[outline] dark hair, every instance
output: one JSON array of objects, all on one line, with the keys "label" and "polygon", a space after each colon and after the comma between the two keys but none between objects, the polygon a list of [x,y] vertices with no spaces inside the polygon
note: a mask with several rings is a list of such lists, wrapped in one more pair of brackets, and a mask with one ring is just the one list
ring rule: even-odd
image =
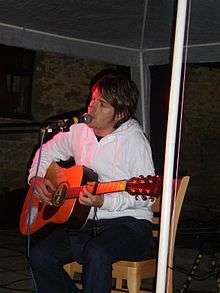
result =
[{"label": "dark hair", "polygon": [[114,107],[115,111],[115,115],[122,113],[123,117],[114,127],[118,127],[130,118],[134,118],[137,106],[139,96],[139,92],[137,87],[135,83],[126,75],[121,73],[110,73],[105,75],[96,82],[92,87],[98,87],[104,99]]}]

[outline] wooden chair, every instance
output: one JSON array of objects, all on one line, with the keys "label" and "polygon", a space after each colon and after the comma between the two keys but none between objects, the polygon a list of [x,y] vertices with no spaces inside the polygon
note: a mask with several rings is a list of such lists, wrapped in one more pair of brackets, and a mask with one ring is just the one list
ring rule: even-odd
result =
[{"label": "wooden chair", "polygon": [[[128,292],[130,293],[155,292],[153,291],[140,290],[141,281],[145,279],[153,279],[156,277],[157,257],[157,252],[155,256],[143,261],[131,262],[133,261],[120,261],[113,264],[112,276],[116,281],[116,288],[112,289],[112,293],[117,292]],[[172,271],[173,264],[174,250],[177,227],[180,213],[182,205],[186,192],[189,180],[188,175],[178,180],[177,185],[177,189],[176,198],[174,199],[171,220],[169,243],[168,269],[167,276],[167,288],[166,293],[173,293],[173,269]],[[157,199],[153,206],[154,217],[153,220],[154,225],[153,234],[155,238],[159,237],[159,232],[160,210],[161,203],[159,199]],[[64,265],[64,267],[68,274],[73,278],[75,273],[82,273],[82,266],[75,262]],[[127,289],[123,287],[124,281],[122,280],[127,280]]]}]

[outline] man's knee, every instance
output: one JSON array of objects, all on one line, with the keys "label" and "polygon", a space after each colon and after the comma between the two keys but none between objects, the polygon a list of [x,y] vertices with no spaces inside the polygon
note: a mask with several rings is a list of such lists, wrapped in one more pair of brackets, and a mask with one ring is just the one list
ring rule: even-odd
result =
[{"label": "man's knee", "polygon": [[84,253],[84,259],[86,263],[91,262],[95,263],[96,265],[100,265],[104,263],[107,264],[111,264],[111,257],[105,247],[102,246],[96,243],[91,243],[93,244],[88,245]]}]

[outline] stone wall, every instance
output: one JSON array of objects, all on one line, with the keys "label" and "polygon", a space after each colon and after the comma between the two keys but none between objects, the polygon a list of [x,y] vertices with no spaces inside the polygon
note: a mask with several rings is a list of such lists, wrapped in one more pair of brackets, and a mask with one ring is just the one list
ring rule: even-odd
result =
[{"label": "stone wall", "polygon": [[41,122],[50,116],[71,111],[77,110],[86,104],[88,98],[90,82],[94,75],[104,68],[114,66],[107,63],[67,57],[55,54],[43,53],[39,53],[36,57],[33,91],[33,104],[32,106],[34,119]]},{"label": "stone wall", "polygon": [[182,169],[191,176],[190,189],[189,187],[190,193],[186,200],[192,202],[199,207],[209,207],[212,209],[220,209],[219,193],[220,187],[220,172],[219,168],[220,162],[220,157],[218,152],[220,148],[220,121],[219,117],[220,111],[220,87],[219,83],[220,77],[220,70],[219,66],[188,66],[184,105],[182,141],[180,163]]},{"label": "stone wall", "polygon": [[[190,188],[186,203],[191,204],[192,202],[202,206],[208,204],[210,206],[218,208],[220,205],[218,198],[219,194],[219,157],[218,153],[219,147],[219,109],[220,103],[219,99],[220,91],[219,85],[220,73],[219,67],[197,66],[188,65],[186,84],[183,120],[183,130],[181,146],[180,169],[191,176]],[[91,61],[46,53],[37,53],[35,65],[32,101],[32,115],[36,121],[42,121],[51,116],[70,111],[77,110],[84,106],[87,100],[90,80],[96,73],[105,68],[110,67],[110,65],[103,62]],[[8,134],[0,136],[0,193],[3,194],[7,189],[8,191],[25,187],[28,166],[29,162],[39,140],[39,132],[34,132]]]},{"label": "stone wall", "polygon": [[[51,116],[77,110],[85,106],[89,92],[89,85],[92,77],[101,70],[105,68],[113,67],[115,66],[102,62],[67,57],[60,55],[40,52],[36,54],[32,95],[32,115],[35,121],[41,122]],[[22,133],[22,127],[19,132],[13,131],[7,134],[0,134],[0,194],[3,194],[7,191],[23,188],[26,184],[27,171],[31,157],[39,141],[39,134],[36,130]]]},{"label": "stone wall", "polygon": [[27,168],[30,158],[38,140],[38,135],[35,131],[35,133],[27,133],[23,134],[19,133],[18,134],[14,133],[0,136],[0,162],[1,160],[0,169],[1,174],[0,179],[0,194],[9,191],[16,189],[23,188],[25,185],[25,181]]}]

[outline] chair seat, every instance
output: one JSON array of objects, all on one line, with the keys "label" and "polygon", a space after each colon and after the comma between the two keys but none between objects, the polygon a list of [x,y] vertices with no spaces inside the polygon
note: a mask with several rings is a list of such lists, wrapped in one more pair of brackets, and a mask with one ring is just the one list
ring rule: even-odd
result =
[{"label": "chair seat", "polygon": [[[118,278],[119,276],[123,279],[127,279],[128,271],[134,269],[136,274],[141,274],[144,280],[144,278],[152,278],[155,276],[156,268],[156,258],[150,258],[144,261],[132,262],[134,261],[120,261],[113,264],[113,268],[112,275],[113,278]],[[121,268],[121,272],[119,275],[119,272]]]}]

